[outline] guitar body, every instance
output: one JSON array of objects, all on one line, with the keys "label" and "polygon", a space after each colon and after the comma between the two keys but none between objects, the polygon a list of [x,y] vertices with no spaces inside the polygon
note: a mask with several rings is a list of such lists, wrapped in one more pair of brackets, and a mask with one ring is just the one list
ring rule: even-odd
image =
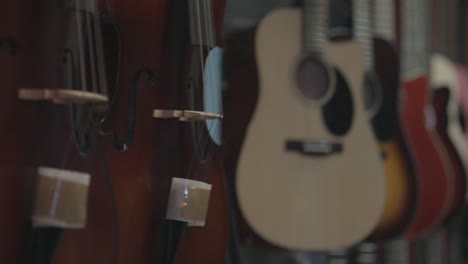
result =
[{"label": "guitar body", "polygon": [[458,80],[456,74],[455,68],[449,60],[441,55],[433,54],[431,62],[431,83],[433,90],[433,105],[437,118],[437,124],[436,129],[440,139],[448,155],[449,162],[453,172],[453,199],[448,210],[448,217],[453,216],[460,208],[465,201],[466,185],[466,171],[462,157],[465,157],[465,142],[462,128],[459,121],[460,105],[459,101]]},{"label": "guitar body", "polygon": [[451,171],[445,158],[446,153],[435,131],[435,116],[427,109],[431,109],[428,103],[430,97],[429,82],[424,76],[410,81],[403,82],[403,88],[404,98],[401,112],[401,116],[403,131],[409,146],[414,162],[415,170],[418,176],[419,196],[418,206],[416,210],[415,217],[405,235],[408,239],[417,237],[428,232],[443,220],[446,215],[451,202],[453,198],[451,194],[453,188]]},{"label": "guitar body", "polygon": [[413,176],[407,149],[403,138],[401,134],[401,129],[398,116],[398,110],[399,66],[397,53],[391,44],[381,39],[374,39],[375,65],[376,72],[380,81],[382,92],[382,104],[372,121],[375,134],[379,142],[380,149],[383,154],[385,169],[387,189],[386,205],[380,221],[370,237],[373,240],[379,240],[391,238],[399,235],[405,230],[412,219],[417,198],[415,182]]},{"label": "guitar body", "polygon": [[[256,57],[258,66],[260,87],[258,101],[243,142],[236,170],[236,187],[240,209],[248,224],[261,236],[271,243],[288,249],[305,250],[325,250],[348,246],[366,237],[375,226],[383,210],[385,195],[385,180],[379,154],[371,132],[358,87],[362,82],[362,53],[356,44],[349,42],[328,43],[325,48],[325,57],[337,70],[337,92],[324,111],[324,117],[346,122],[346,117],[338,115],[349,110],[345,108],[351,100],[352,126],[343,137],[334,136],[324,125],[321,109],[303,97],[296,85],[292,74],[301,52],[301,9],[281,9],[272,12],[260,23],[256,36]],[[342,142],[344,152],[324,157],[303,156],[299,153],[285,151],[285,144],[288,139],[310,140],[319,139],[328,139]]]},{"label": "guitar body", "polygon": [[[466,130],[466,125],[468,122],[468,70],[465,66],[457,64],[455,67],[456,69],[456,73],[459,90],[459,97],[462,117],[460,119],[462,127],[464,127],[464,141],[467,142],[468,138],[468,130]],[[468,153],[468,144],[465,143],[465,148],[464,150],[465,156],[462,157],[466,169],[466,164],[468,164],[468,155],[465,154]]]},{"label": "guitar body", "polygon": [[[238,244],[247,245],[251,245],[255,248],[262,248],[279,250],[256,234],[246,222],[240,211],[237,195],[235,188],[236,176],[236,169],[240,153],[249,123],[255,110],[259,94],[259,86],[257,70],[257,66],[255,58],[255,39],[257,28],[253,27],[248,29],[230,33],[226,41],[224,60],[226,79],[229,84],[229,90],[226,99],[226,105],[224,111],[223,130],[223,134],[225,145],[225,158],[224,162],[227,179],[227,185],[231,210],[231,226],[235,227],[234,234],[231,234]],[[237,249],[230,251],[239,259]],[[240,100],[244,103],[239,104]]]}]

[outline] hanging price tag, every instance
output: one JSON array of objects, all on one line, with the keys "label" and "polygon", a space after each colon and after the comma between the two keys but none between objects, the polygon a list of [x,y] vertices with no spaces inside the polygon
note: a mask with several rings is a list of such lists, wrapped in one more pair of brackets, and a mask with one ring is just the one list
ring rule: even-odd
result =
[{"label": "hanging price tag", "polygon": [[189,226],[204,226],[209,205],[210,194],[212,186],[209,184],[202,182],[193,180],[178,178],[173,178],[171,188],[166,218],[170,220],[174,220],[187,222]]}]

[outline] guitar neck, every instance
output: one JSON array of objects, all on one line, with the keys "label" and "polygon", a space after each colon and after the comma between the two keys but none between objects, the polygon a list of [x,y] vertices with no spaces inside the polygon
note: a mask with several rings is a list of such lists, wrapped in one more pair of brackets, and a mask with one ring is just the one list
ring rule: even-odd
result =
[{"label": "guitar neck", "polygon": [[374,31],[375,35],[379,37],[392,43],[395,42],[396,35],[395,32],[395,0],[375,0],[374,7],[374,20],[373,18],[374,26]]},{"label": "guitar neck", "polygon": [[401,63],[402,61],[401,74],[403,79],[412,79],[421,76],[427,75],[428,71],[429,39],[429,25],[427,0],[400,0],[402,9],[401,49]]},{"label": "guitar neck", "polygon": [[432,14],[432,51],[440,53],[452,59],[454,59],[456,55],[456,48],[458,20],[458,13],[456,10],[456,1],[451,0],[447,1],[443,0],[432,0],[432,4],[431,8]]},{"label": "guitar neck", "polygon": [[371,15],[371,0],[353,0],[353,29],[354,37],[360,44],[363,50],[364,54],[364,66],[367,71],[373,70],[374,64],[373,37],[372,24],[373,26],[373,15]]},{"label": "guitar neck", "polygon": [[306,54],[313,54],[321,56],[323,48],[327,39],[328,21],[327,23],[329,9],[328,0],[304,0],[303,15],[303,52]]}]

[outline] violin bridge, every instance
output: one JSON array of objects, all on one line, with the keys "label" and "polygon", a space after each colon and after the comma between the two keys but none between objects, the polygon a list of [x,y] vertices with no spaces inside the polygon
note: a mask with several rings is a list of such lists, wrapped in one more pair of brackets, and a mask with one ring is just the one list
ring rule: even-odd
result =
[{"label": "violin bridge", "polygon": [[35,101],[50,101],[56,104],[74,104],[97,103],[104,103],[108,102],[108,97],[97,93],[92,92],[72,90],[62,89],[20,89],[18,93],[18,97],[22,100]]},{"label": "violin bridge", "polygon": [[182,122],[203,121],[213,119],[222,119],[224,115],[220,114],[212,113],[199,111],[185,110],[167,110],[155,109],[153,112],[153,116],[154,118],[165,119],[177,119]]}]

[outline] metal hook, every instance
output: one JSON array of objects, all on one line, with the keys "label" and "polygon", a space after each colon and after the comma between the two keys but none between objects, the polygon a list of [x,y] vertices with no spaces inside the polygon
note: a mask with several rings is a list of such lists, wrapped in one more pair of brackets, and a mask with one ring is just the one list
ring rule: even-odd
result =
[{"label": "metal hook", "polygon": [[132,84],[129,100],[128,115],[128,120],[127,133],[124,140],[120,140],[116,132],[114,130],[113,137],[113,145],[118,151],[122,152],[128,149],[133,140],[136,128],[137,98],[138,83],[144,74],[152,86],[155,85],[155,79],[156,81],[155,74],[150,70],[145,68],[139,70],[135,75],[133,79]]},{"label": "metal hook", "polygon": [[14,55],[16,55],[17,54],[19,49],[17,44],[16,41],[10,38],[0,38],[0,46],[4,45],[5,44],[8,48],[9,49],[11,54]]}]

